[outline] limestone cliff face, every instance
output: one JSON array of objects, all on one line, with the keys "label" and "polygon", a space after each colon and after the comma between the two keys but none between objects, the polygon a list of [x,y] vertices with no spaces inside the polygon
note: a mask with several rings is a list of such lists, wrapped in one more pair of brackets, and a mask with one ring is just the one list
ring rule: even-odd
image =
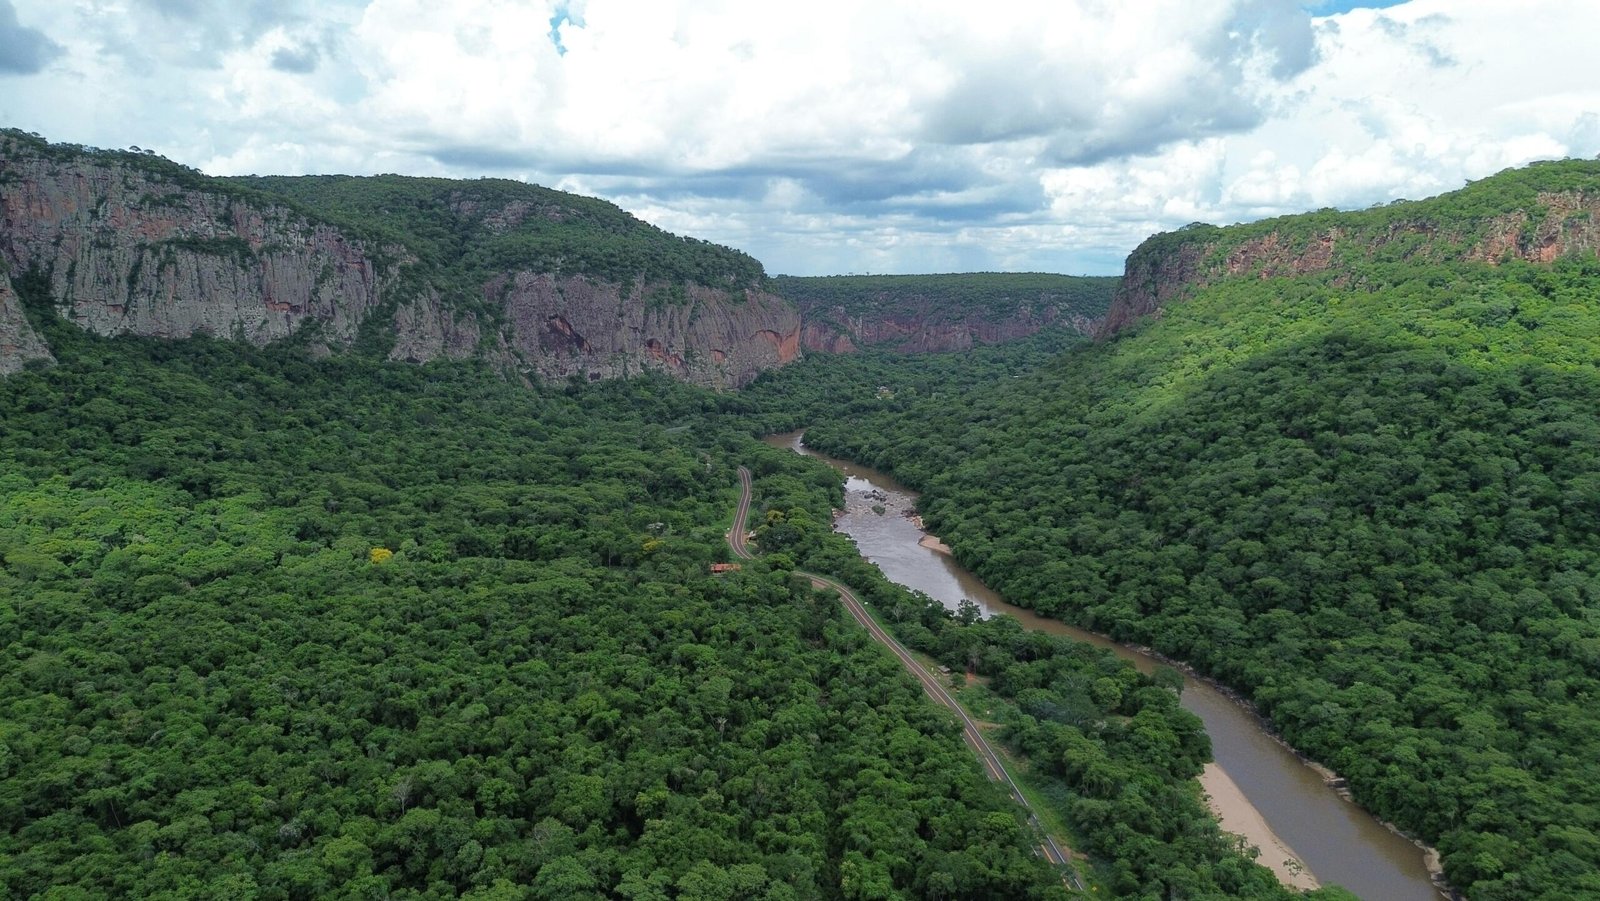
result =
[{"label": "limestone cliff face", "polygon": [[857,352],[858,348],[850,336],[848,328],[839,326],[835,320],[819,321],[812,318],[803,318],[801,341],[801,346],[807,351],[811,351],[836,354]]},{"label": "limestone cliff face", "polygon": [[[289,336],[309,323],[318,324],[320,340],[330,345],[350,344],[365,321],[376,316],[395,336],[392,359],[409,361],[482,356],[508,369],[554,381],[577,375],[593,380],[655,369],[713,388],[739,385],[798,356],[801,324],[793,307],[772,294],[681,285],[649,285],[515,268],[488,276],[473,303],[451,303],[407,249],[363,240],[288,203],[157,160],[48,145],[8,132],[0,136],[0,272],[45,274],[58,314],[95,333],[178,338],[201,334],[262,344]],[[0,374],[16,371],[29,359],[49,358],[49,349],[30,328],[9,282],[0,278]],[[535,217],[557,221],[569,213],[555,202],[484,204],[462,197],[448,206],[455,218],[477,217],[494,233]]]},{"label": "limestone cliff face", "polygon": [[591,278],[522,271],[499,276],[484,287],[486,299],[503,312],[504,326],[486,340],[475,317],[449,317],[435,302],[419,301],[403,305],[395,317],[397,339],[392,358],[413,361],[480,354],[546,380],[562,380],[574,374],[592,381],[656,370],[701,386],[722,387],[746,384],[762,371],[796,360],[800,351],[800,320],[793,307],[774,295],[755,291],[736,293],[691,285],[681,300],[651,303],[649,286],[641,282],[625,285]]},{"label": "limestone cliff face", "polygon": [[49,361],[53,358],[45,342],[33,329],[27,319],[20,301],[7,277],[0,276],[0,375],[6,375],[21,370],[29,360],[41,359]]},{"label": "limestone cliff face", "polygon": [[[795,310],[773,295],[752,291],[739,296],[698,286],[688,288],[686,301],[654,303],[648,300],[623,300],[624,293],[617,284],[521,271],[489,287],[491,293],[498,293],[509,322],[509,342],[517,357],[547,379],[581,372],[590,379],[624,376],[654,368],[699,385],[743,385],[764,370],[782,365],[798,358],[800,323]],[[650,293],[642,283],[625,294],[648,298]]]},{"label": "limestone cliff face", "polygon": [[1540,192],[1538,213],[1520,210],[1495,219],[1489,235],[1472,248],[1469,257],[1495,263],[1512,258],[1547,264],[1563,257],[1595,256],[1600,253],[1600,193],[1579,191]]},{"label": "limestone cliff face", "polygon": [[1307,231],[1295,216],[1283,221],[1283,227],[1263,230],[1253,225],[1221,229],[1204,225],[1153,237],[1133,252],[1127,261],[1123,281],[1096,335],[1110,337],[1206,285],[1230,278],[1272,278],[1319,272],[1353,261],[1378,259],[1426,262],[1475,261],[1496,265],[1515,260],[1546,264],[1565,257],[1592,257],[1600,252],[1600,190],[1539,191],[1526,207],[1475,220],[1442,221],[1428,214],[1428,202],[1417,203],[1418,216],[1379,223],[1363,221],[1363,213],[1345,214],[1332,224]]},{"label": "limestone cliff face", "polygon": [[253,204],[228,195],[177,186],[155,173],[124,164],[65,161],[19,153],[0,154],[0,255],[15,273],[35,268],[48,274],[58,311],[81,327],[105,336],[124,333],[171,338],[204,334],[262,343],[290,335],[307,319],[319,320],[332,340],[349,342],[360,322],[379,304],[384,280],[395,272],[380,272],[367,248],[330,226],[315,224],[281,206]]},{"label": "limestone cliff face", "polygon": [[390,360],[414,363],[421,363],[437,359],[463,359],[483,354],[499,364],[509,361],[502,341],[485,340],[485,334],[475,314],[454,315],[445,309],[435,292],[428,292],[399,305],[393,319],[396,342],[389,355]]},{"label": "limestone cliff face", "polygon": [[1210,243],[1198,240],[1180,243],[1175,246],[1154,247],[1149,240],[1133,252],[1126,261],[1122,285],[1098,328],[1096,337],[1106,337],[1117,334],[1145,317],[1158,314],[1166,306],[1209,279],[1210,274],[1201,264],[1211,249]]}]

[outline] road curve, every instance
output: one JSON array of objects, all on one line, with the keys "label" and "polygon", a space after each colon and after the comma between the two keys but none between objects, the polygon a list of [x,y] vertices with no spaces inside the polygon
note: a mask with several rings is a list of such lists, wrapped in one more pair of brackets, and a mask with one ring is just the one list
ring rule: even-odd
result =
[{"label": "road curve", "polygon": [[[1041,838],[1039,849],[1041,855],[1051,864],[1066,868],[1063,878],[1070,887],[1082,892],[1085,887],[1073,868],[1067,853],[1043,828],[1034,810],[1006,769],[1002,761],[969,714],[938,680],[872,618],[854,592],[846,586],[828,577],[796,569],[796,574],[805,577],[816,587],[836,591],[848,613],[879,643],[890,649],[905,669],[915,677],[929,696],[955,713],[962,723],[964,740],[979,758],[991,780],[1005,783],[1015,801],[1027,811],[1030,823]],[[743,559],[755,559],[746,544],[748,514],[752,496],[752,477],[748,468],[739,466],[741,494],[727,539],[733,554]]]},{"label": "road curve", "polygon": [[738,471],[741,487],[741,494],[727,540],[734,555],[743,559],[754,559],[754,555],[746,548],[747,521],[752,495],[752,477],[750,472],[745,466],[739,466]]}]

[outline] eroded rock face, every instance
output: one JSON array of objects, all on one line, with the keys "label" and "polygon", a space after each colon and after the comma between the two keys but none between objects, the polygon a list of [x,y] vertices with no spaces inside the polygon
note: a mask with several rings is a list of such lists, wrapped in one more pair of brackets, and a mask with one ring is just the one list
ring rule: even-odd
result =
[{"label": "eroded rock face", "polygon": [[1149,252],[1143,247],[1136,249],[1127,260],[1122,283],[1096,333],[1097,337],[1113,336],[1146,316],[1159,316],[1161,310],[1187,292],[1195,289],[1202,281],[1204,275],[1200,263],[1211,248],[1210,243],[1189,242],[1162,252]]},{"label": "eroded rock face", "polygon": [[1512,257],[1533,262],[1548,263],[1567,256],[1593,256],[1600,253],[1600,195],[1571,192],[1546,192],[1537,197],[1544,213],[1536,221],[1526,210],[1496,219],[1489,236],[1475,246],[1468,257],[1496,264]]},{"label": "eroded rock face", "polygon": [[[391,316],[395,342],[390,358],[411,362],[480,356],[504,367],[555,381],[574,375],[595,380],[656,369],[711,388],[743,385],[763,370],[794,360],[800,353],[800,317],[786,301],[768,293],[630,284],[523,271],[501,273],[482,287],[484,301],[501,311],[486,325],[480,314],[452,309],[434,290],[404,276],[414,261],[401,247],[373,248],[337,229],[258,196],[211,187],[202,175],[178,181],[133,159],[52,156],[23,147],[0,153],[0,270],[46,273],[58,313],[91,332],[173,338],[202,334],[265,344],[315,321],[326,344],[349,344],[369,316]],[[10,284],[0,281],[0,373],[16,371],[29,359],[49,358],[49,350],[29,326]],[[531,216],[561,217],[562,210],[518,201],[481,214],[492,228],[508,228]],[[453,207],[455,215],[480,215],[468,199]]]},{"label": "eroded rock face", "polygon": [[1600,195],[1577,192],[1539,192],[1534,212],[1518,211],[1490,219],[1472,238],[1443,231],[1427,220],[1393,223],[1378,231],[1332,227],[1299,244],[1274,231],[1239,242],[1229,241],[1225,230],[1211,229],[1191,241],[1148,243],[1129,256],[1121,285],[1096,337],[1109,337],[1147,316],[1158,316],[1163,308],[1202,287],[1226,278],[1251,277],[1264,279],[1305,274],[1333,268],[1340,253],[1371,257],[1396,244],[1409,258],[1476,261],[1497,265],[1514,259],[1545,264],[1569,256],[1593,256],[1600,252]]},{"label": "eroded rock face", "polygon": [[489,348],[484,347],[484,335],[475,315],[454,315],[444,309],[436,294],[430,291],[420,297],[398,306],[393,319],[396,340],[389,356],[392,360],[413,363],[421,363],[436,359],[462,359],[483,354],[498,359],[494,351],[499,345],[492,342]]},{"label": "eroded rock face", "polygon": [[802,328],[801,346],[808,351],[831,353],[854,353],[858,348],[845,329],[840,328],[833,320],[819,322],[811,319],[805,319]]},{"label": "eroded rock face", "polygon": [[507,314],[506,346],[521,366],[550,381],[578,375],[591,380],[630,375],[649,369],[661,370],[695,384],[717,387],[746,384],[762,371],[796,360],[800,352],[800,320],[793,308],[779,297],[758,291],[732,292],[696,286],[687,287],[684,299],[659,302],[649,300],[652,286],[637,282],[631,285],[545,273],[517,272],[489,285],[487,293]]},{"label": "eroded rock face", "polygon": [[0,254],[14,271],[47,271],[59,312],[84,328],[105,336],[123,333],[172,338],[203,334],[263,343],[292,334],[307,318],[321,321],[334,341],[349,341],[366,315],[380,302],[382,276],[367,249],[330,226],[315,224],[281,206],[248,203],[224,194],[181,188],[130,165],[67,162],[12,153],[0,158]]},{"label": "eroded rock face", "polygon": [[27,319],[21,303],[8,278],[0,276],[0,375],[7,375],[21,370],[29,360],[54,360],[45,342],[33,329]]}]

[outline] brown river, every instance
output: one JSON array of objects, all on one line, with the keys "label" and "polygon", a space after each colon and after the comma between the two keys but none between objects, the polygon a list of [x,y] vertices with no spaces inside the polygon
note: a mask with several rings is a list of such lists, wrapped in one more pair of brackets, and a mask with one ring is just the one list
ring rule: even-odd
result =
[{"label": "brown river", "polygon": [[[1306,763],[1266,731],[1257,716],[1207,683],[1185,676],[1182,705],[1201,718],[1212,742],[1216,764],[1202,781],[1228,830],[1244,835],[1261,850],[1260,862],[1273,867],[1288,884],[1338,884],[1372,901],[1433,901],[1441,896],[1432,884],[1422,848],[1392,831],[1327,784],[1324,774]],[[822,459],[846,476],[847,509],[834,526],[852,537],[865,557],[879,566],[889,579],[925,593],[954,609],[964,597],[978,604],[985,615],[1007,613],[1028,628],[1066,635],[1108,649],[1146,673],[1163,664],[1145,653],[1007,603],[947,555],[928,546],[934,543],[909,514],[917,495],[881,472],[817,453],[803,446],[800,432],[768,436],[766,443]]]}]

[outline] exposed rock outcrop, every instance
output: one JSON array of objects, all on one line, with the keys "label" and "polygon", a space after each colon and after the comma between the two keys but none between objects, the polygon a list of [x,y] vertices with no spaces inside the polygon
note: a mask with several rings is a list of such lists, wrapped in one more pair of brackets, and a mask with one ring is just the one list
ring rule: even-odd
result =
[{"label": "exposed rock outcrop", "polygon": [[[799,357],[800,320],[793,308],[774,295],[751,291],[738,294],[690,285],[686,302],[651,303],[625,299],[619,285],[585,279],[523,272],[512,276],[501,289],[501,303],[506,311],[511,346],[521,360],[548,379],[581,372],[591,379],[624,376],[646,369],[659,369],[697,385],[743,385],[766,369],[781,366]],[[650,297],[645,285],[637,283],[627,295]]]},{"label": "exposed rock outcrop", "polygon": [[20,371],[29,360],[54,360],[44,340],[37,334],[28,321],[20,300],[8,279],[0,275],[0,376]]},{"label": "exposed rock outcrop", "polygon": [[627,286],[580,276],[563,276],[525,271],[506,274],[484,287],[487,300],[504,313],[504,328],[485,346],[475,317],[448,317],[437,304],[425,300],[403,305],[396,317],[395,359],[424,360],[440,356],[459,357],[480,353],[551,381],[577,375],[593,381],[657,370],[706,387],[741,386],[766,369],[784,365],[799,356],[800,320],[793,307],[774,295],[757,291],[733,292],[689,285],[684,302],[654,303],[646,300],[652,293],[642,281]]},{"label": "exposed rock outcrop", "polygon": [[1207,280],[1209,273],[1200,265],[1211,249],[1211,245],[1203,240],[1185,241],[1172,246],[1170,242],[1155,247],[1153,238],[1134,250],[1126,262],[1122,283],[1096,333],[1096,337],[1107,337],[1117,334],[1147,316],[1158,315],[1162,309]]},{"label": "exposed rock outcrop", "polygon": [[307,318],[322,322],[330,339],[347,342],[379,301],[384,281],[397,275],[392,269],[381,273],[368,248],[329,226],[316,224],[282,206],[252,204],[228,194],[178,187],[156,173],[125,164],[65,161],[14,151],[0,155],[0,256],[15,272],[36,268],[48,274],[58,311],[83,328],[106,336],[125,333],[170,338],[204,334],[263,343],[292,334]]},{"label": "exposed rock outcrop", "polygon": [[484,333],[475,314],[456,314],[446,311],[434,292],[430,291],[397,307],[393,321],[396,339],[389,356],[393,360],[420,364],[435,359],[465,359],[482,354],[498,363],[508,359],[503,341],[497,340],[488,347],[484,347]]},{"label": "exposed rock outcrop", "polygon": [[[379,316],[395,337],[391,359],[410,361],[481,356],[510,370],[547,379],[613,377],[654,369],[712,388],[740,385],[799,356],[800,321],[794,308],[773,294],[751,289],[716,289],[694,284],[628,284],[597,277],[520,268],[508,257],[505,271],[475,277],[486,280],[467,304],[441,296],[438,280],[404,247],[359,237],[286,200],[141,155],[56,146],[13,132],[0,133],[0,270],[44,274],[58,313],[93,333],[179,338],[201,334],[262,344],[289,336],[312,321],[319,326],[319,346],[351,344],[366,321]],[[475,198],[469,181],[448,195],[440,229],[467,219],[496,235],[526,224],[595,216],[599,206],[611,217],[603,239],[625,247],[627,228],[649,229],[656,246],[677,241],[598,201],[527,187],[531,200],[505,197],[519,186],[496,184],[497,195]],[[17,370],[27,359],[48,358],[49,350],[30,327],[8,283],[0,294],[0,373]],[[562,196],[586,206],[562,208]]]},{"label": "exposed rock outcrop", "polygon": [[832,321],[817,321],[813,319],[803,320],[801,344],[805,350],[827,353],[853,353],[858,349],[848,333],[847,327],[843,329]]},{"label": "exposed rock outcrop", "polygon": [[1600,194],[1576,191],[1540,192],[1538,216],[1532,211],[1519,210],[1494,220],[1487,236],[1475,245],[1468,257],[1493,263],[1515,258],[1547,264],[1563,257],[1594,256],[1600,253]]}]

